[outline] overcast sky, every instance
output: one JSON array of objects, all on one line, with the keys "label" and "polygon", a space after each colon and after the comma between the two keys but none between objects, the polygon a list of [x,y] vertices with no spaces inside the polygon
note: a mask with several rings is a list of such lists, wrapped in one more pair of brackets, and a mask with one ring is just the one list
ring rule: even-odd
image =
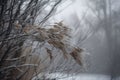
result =
[{"label": "overcast sky", "polygon": [[67,0],[67,1],[63,3],[63,4],[59,6],[55,17],[54,16],[55,20],[59,21],[64,20],[69,17],[70,17],[70,15],[75,13],[76,14],[80,17],[81,17],[82,13],[84,13],[86,10],[85,4],[85,0],[72,0],[74,1]]}]

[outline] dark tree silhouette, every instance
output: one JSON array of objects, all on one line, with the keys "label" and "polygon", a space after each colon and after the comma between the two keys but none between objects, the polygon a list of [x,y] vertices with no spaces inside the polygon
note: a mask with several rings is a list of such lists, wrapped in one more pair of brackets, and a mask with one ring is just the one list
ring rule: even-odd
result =
[{"label": "dark tree silhouette", "polygon": [[[22,47],[24,42],[28,37],[24,30],[25,30],[26,26],[34,25],[35,22],[37,17],[40,16],[44,17],[39,19],[40,20],[39,24],[44,24],[49,18],[52,15],[56,8],[58,4],[60,4],[62,0],[0,0],[0,79],[5,80],[17,80],[21,79],[21,77],[27,72],[25,71],[21,74],[20,75],[16,77],[16,74],[17,76],[19,71],[20,72],[17,68],[17,66],[21,65],[22,60],[17,60],[18,56],[19,58],[21,54],[21,47]],[[47,8],[48,6],[52,8],[48,11],[45,10],[46,6]],[[44,14],[41,12],[46,12],[48,13],[43,16],[42,15]],[[28,65],[24,65],[22,66],[26,66]],[[16,57],[16,61],[15,59]],[[32,64],[31,66],[33,66]]]}]

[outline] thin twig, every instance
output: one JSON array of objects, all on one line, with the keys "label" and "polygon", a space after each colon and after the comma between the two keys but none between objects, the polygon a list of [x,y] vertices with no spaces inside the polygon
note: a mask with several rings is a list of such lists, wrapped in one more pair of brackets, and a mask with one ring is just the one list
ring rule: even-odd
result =
[{"label": "thin twig", "polygon": [[33,67],[37,67],[39,65],[35,64],[24,64],[22,65],[14,65],[2,68],[1,70],[0,68],[0,72],[1,72],[8,69],[19,67],[24,67],[28,66]]}]

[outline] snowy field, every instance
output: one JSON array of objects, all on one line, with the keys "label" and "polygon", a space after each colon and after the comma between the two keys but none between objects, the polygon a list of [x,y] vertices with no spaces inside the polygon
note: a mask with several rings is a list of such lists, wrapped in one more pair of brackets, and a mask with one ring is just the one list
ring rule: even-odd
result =
[{"label": "snowy field", "polygon": [[[49,75],[49,77],[53,78],[51,79],[56,78],[56,80],[111,80],[111,77],[108,75],[94,74],[86,74],[72,75],[60,74],[56,73],[58,74],[53,74]],[[120,78],[118,79],[114,79],[116,80],[120,80]]]}]

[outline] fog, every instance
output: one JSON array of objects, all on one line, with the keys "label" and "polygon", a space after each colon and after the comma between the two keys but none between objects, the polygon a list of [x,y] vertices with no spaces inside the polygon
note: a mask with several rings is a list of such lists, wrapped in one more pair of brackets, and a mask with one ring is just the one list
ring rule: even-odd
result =
[{"label": "fog", "polygon": [[120,0],[0,0],[0,79],[5,80],[62,80],[120,80],[120,22]]},{"label": "fog", "polygon": [[[86,63],[85,61],[86,66],[86,70],[85,70],[77,75],[78,76],[73,76],[73,78],[68,78],[68,80],[120,80],[119,75],[120,77],[120,71],[119,66],[120,68],[120,61],[119,63],[120,57],[120,49],[119,51],[120,45],[120,22],[119,24],[120,16],[120,11],[119,13],[120,8],[119,4],[119,0],[105,0],[107,1],[101,0],[95,0],[97,1],[89,0],[76,0],[74,1],[72,0],[72,2],[66,2],[65,4],[69,6],[63,10],[63,11],[56,15],[55,16],[55,21],[59,21],[63,20],[65,24],[72,28],[72,34],[71,34],[73,39],[71,40],[71,44],[76,45],[85,49],[86,54],[85,55]],[[67,80],[67,78],[65,79],[60,79],[63,80]],[[64,8],[65,5],[62,6]],[[59,13],[59,9],[58,7],[58,11]],[[61,11],[61,6],[60,8]]]}]

